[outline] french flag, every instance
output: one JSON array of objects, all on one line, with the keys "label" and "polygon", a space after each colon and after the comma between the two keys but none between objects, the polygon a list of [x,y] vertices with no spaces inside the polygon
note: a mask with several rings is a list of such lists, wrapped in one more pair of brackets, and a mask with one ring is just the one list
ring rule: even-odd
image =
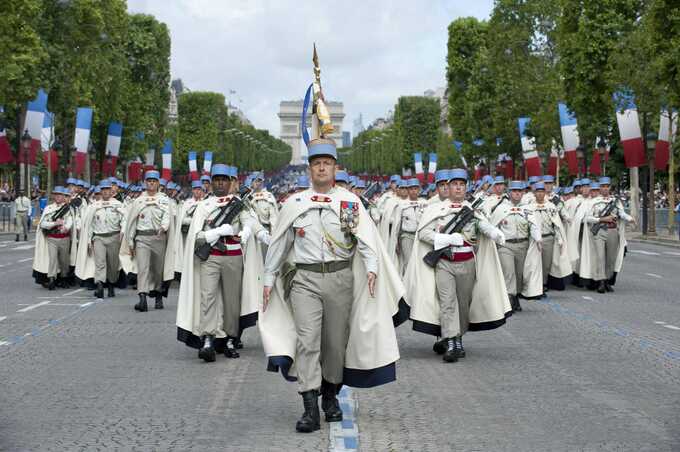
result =
[{"label": "french flag", "polygon": [[[31,138],[30,153],[28,159],[28,163],[32,165],[36,165],[36,159],[38,151],[41,147],[41,141],[44,118],[47,107],[48,94],[43,89],[39,89],[35,100],[27,102],[27,109],[24,130],[27,130]],[[24,157],[23,152],[19,152],[19,161],[23,163]]]},{"label": "french flag", "polygon": [[558,103],[558,108],[564,153],[570,175],[578,175],[578,161],[576,151],[580,143],[577,127],[577,121],[575,115],[570,111],[565,103]]},{"label": "french flag", "polygon": [[528,126],[530,122],[530,118],[526,117],[520,117],[518,120],[521,143],[526,172],[526,176],[530,177],[535,176],[541,176],[542,172],[540,159],[536,150],[535,138],[528,135]]},{"label": "french flag", "polygon": [[41,146],[43,153],[42,153],[45,166],[49,168],[52,173],[57,173],[59,166],[57,150],[52,149],[55,137],[54,132],[54,114],[46,110],[44,117],[43,127],[41,133]]},{"label": "french flag", "polygon": [[87,107],[77,108],[76,126],[74,141],[75,153],[75,165],[74,172],[77,174],[83,174],[89,145],[93,112],[92,108]]},{"label": "french flag", "polygon": [[547,174],[556,177],[557,173],[558,162],[560,158],[562,153],[557,142],[553,138],[552,143],[551,151],[548,163],[548,169]]},{"label": "french flag", "polygon": [[[13,161],[11,149],[9,142],[7,139],[6,130],[1,120],[0,123],[0,165],[9,163]],[[4,111],[3,107],[0,107],[0,111]]]},{"label": "french flag", "polygon": [[197,168],[197,153],[194,151],[189,151],[188,156],[188,163],[190,175],[190,177],[192,181],[199,180],[199,174]]},{"label": "french flag", "polygon": [[156,169],[155,168],[155,149],[152,148],[147,151],[145,158],[145,163],[143,168],[144,172],[152,170]]},{"label": "french flag", "polygon": [[137,182],[141,180],[143,176],[142,171],[143,173],[143,167],[141,159],[138,157],[133,161],[129,162],[128,167],[128,182]]},{"label": "french flag", "polygon": [[[599,151],[599,146],[600,142],[605,141],[601,138],[597,136],[595,143],[595,147],[593,150],[591,161],[589,168],[589,174],[599,176],[603,175],[601,169],[601,159]],[[605,162],[608,161],[610,148],[609,144],[606,144],[606,151],[603,157]]]},{"label": "french flag", "polygon": [[514,162],[512,158],[507,154],[503,154],[503,158],[504,176],[507,179],[513,179],[514,177]]},{"label": "french flag", "polygon": [[161,152],[162,154],[162,170],[161,177],[169,182],[172,178],[172,140],[166,139],[164,143],[164,146]]},{"label": "french flag", "polygon": [[117,122],[110,122],[108,129],[107,140],[106,144],[107,166],[106,171],[107,175],[112,175],[115,171],[119,154],[122,139],[123,125]]},{"label": "french flag", "polygon": [[203,175],[206,175],[210,176],[211,172],[213,153],[210,151],[204,151],[203,166]]},{"label": "french flag", "polygon": [[665,169],[668,165],[669,160],[670,144],[674,136],[677,129],[677,112],[675,111],[671,114],[667,109],[662,109],[660,117],[660,124],[658,138],[655,150],[655,167],[659,169]]},{"label": "french flag", "polygon": [[633,95],[629,93],[619,92],[614,94],[614,100],[616,107],[616,115],[620,138],[624,153],[625,166],[629,168],[643,166],[646,164],[646,157],[639,123],[638,114]]},{"label": "french flag", "polygon": [[414,165],[415,173],[417,178],[421,184],[422,185],[424,178],[422,160],[422,154],[420,153],[415,153],[414,156]]},{"label": "french flag", "polygon": [[428,184],[430,184],[434,182],[434,176],[437,169],[437,154],[435,153],[430,153],[429,155],[428,166],[428,174],[427,178]]}]

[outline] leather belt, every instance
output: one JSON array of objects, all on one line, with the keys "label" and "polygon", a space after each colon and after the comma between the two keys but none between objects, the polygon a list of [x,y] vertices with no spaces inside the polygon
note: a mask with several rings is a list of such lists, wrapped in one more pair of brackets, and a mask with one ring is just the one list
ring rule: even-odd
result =
[{"label": "leather belt", "polygon": [[94,236],[97,237],[109,237],[120,234],[120,231],[112,231],[114,232],[102,233],[95,233]]},{"label": "leather belt", "polygon": [[506,243],[521,243],[529,240],[527,239],[529,238],[521,238],[517,239],[508,239],[507,238]]},{"label": "leather belt", "polygon": [[138,236],[152,236],[159,235],[159,231],[153,230],[137,230],[135,235]]},{"label": "leather belt", "polygon": [[554,233],[550,233],[546,234],[543,234],[542,237],[550,237],[554,236]]},{"label": "leather belt", "polygon": [[350,265],[350,261],[333,261],[329,262],[310,264],[305,264],[299,263],[295,264],[297,269],[309,271],[317,273],[331,273],[339,271],[349,267]]}]

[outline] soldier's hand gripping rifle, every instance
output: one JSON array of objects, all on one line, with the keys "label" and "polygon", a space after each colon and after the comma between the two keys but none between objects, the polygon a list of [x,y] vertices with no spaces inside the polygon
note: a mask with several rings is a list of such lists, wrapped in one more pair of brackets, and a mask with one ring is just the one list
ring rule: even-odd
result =
[{"label": "soldier's hand gripping rifle", "polygon": [[[601,218],[609,216],[613,213],[615,208],[618,201],[618,197],[612,197],[612,199],[605,207],[600,213],[599,218]],[[601,229],[607,227],[606,223],[601,222],[597,222],[591,226],[591,232],[595,237]]]},{"label": "soldier's hand gripping rifle", "polygon": [[381,185],[377,182],[373,182],[364,192],[363,194],[359,196],[362,203],[367,211],[371,204],[371,199],[378,191]]},{"label": "soldier's hand gripping rifle", "polygon": [[[474,217],[475,209],[479,207],[483,202],[482,196],[473,201],[472,206],[464,206],[442,229],[442,233],[446,234],[459,233]],[[440,249],[430,251],[423,257],[423,261],[429,266],[434,268],[444,252],[449,248],[445,247]]]},{"label": "soldier's hand gripping rifle", "polygon": [[550,202],[554,204],[557,207],[559,207],[559,205],[562,201],[559,195],[558,194],[554,194],[550,199]]},{"label": "soldier's hand gripping rifle", "polygon": [[[50,221],[55,222],[61,219],[69,212],[71,208],[78,208],[82,203],[81,197],[76,197],[68,202],[64,203],[52,216]],[[48,233],[56,233],[60,226],[55,226],[48,231]]]},{"label": "soldier's hand gripping rifle", "polygon": [[[212,227],[213,229],[221,226],[225,224],[231,224],[242,211],[246,208],[248,199],[251,195],[252,191],[248,188],[245,188],[240,191],[241,198],[234,196],[223,206],[219,208],[219,210],[212,223]],[[203,261],[207,260],[213,247],[210,243],[206,242],[195,250],[194,254]],[[223,244],[218,240],[214,247],[223,251],[224,248]]]}]

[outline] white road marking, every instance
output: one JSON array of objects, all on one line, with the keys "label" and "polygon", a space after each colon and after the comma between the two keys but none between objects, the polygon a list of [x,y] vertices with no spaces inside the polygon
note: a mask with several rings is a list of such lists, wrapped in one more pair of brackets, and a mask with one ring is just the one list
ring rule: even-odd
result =
[{"label": "white road marking", "polygon": [[27,245],[22,245],[17,247],[11,248],[14,250],[26,250],[34,248],[35,245],[31,244]]},{"label": "white road marking", "polygon": [[44,297],[36,297],[39,299],[48,299],[53,300],[57,299],[62,300],[68,300],[87,299],[91,299],[94,297],[90,296],[48,296]]},{"label": "white road marking", "polygon": [[88,302],[80,305],[82,309],[83,308],[89,306],[95,303],[93,302]]},{"label": "white road marking", "polygon": [[0,346],[8,345],[11,343],[4,341],[0,341]]},{"label": "white road marking", "polygon": [[659,325],[663,325],[667,322],[661,321],[656,321],[654,323]]},{"label": "white road marking", "polygon": [[680,330],[680,327],[679,327],[672,325],[662,325],[666,328],[674,330]]},{"label": "white road marking", "polygon": [[33,259],[33,257],[28,257],[30,258],[25,258],[17,261],[17,263],[20,263],[29,261]]},{"label": "white road marking", "polygon": [[63,297],[66,297],[85,290],[84,288],[81,288],[64,294]]},{"label": "white road marking", "polygon": [[660,275],[652,273],[645,273],[646,275],[660,279],[664,278]]},{"label": "white road marking", "polygon": [[676,256],[680,256],[680,252],[665,251],[664,254],[666,254]]},{"label": "white road marking", "polygon": [[19,310],[16,312],[27,312],[29,311],[48,304],[52,302],[49,300],[42,302],[27,306],[27,307]]},{"label": "white road marking", "polygon": [[592,297],[586,296],[582,296],[582,298],[586,300],[593,301],[594,299]]},{"label": "white road marking", "polygon": [[2,321],[8,318],[6,317],[8,316],[0,316],[0,321]]},{"label": "white road marking", "polygon": [[660,254],[661,253],[647,251],[645,250],[629,250],[629,252],[634,253],[647,255],[652,256],[659,256]]},{"label": "white road marking", "polygon": [[50,306],[82,306],[82,304],[78,303],[51,303]]}]

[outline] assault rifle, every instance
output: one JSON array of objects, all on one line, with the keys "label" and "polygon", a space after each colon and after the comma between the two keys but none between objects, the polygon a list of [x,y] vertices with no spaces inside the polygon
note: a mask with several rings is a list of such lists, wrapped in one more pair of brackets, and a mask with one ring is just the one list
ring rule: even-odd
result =
[{"label": "assault rifle", "polygon": [[[605,217],[611,215],[616,207],[616,203],[618,202],[618,198],[613,196],[611,200],[600,213],[599,218]],[[591,226],[591,232],[595,237],[601,229],[607,227],[605,223],[597,222]]]},{"label": "assault rifle", "polygon": [[367,211],[371,204],[371,198],[379,191],[380,185],[378,182],[374,182],[367,187],[363,194],[359,196],[362,203]]},{"label": "assault rifle", "polygon": [[563,202],[558,194],[554,194],[550,199],[551,204],[552,202],[557,208],[559,205],[559,203]]},{"label": "assault rifle", "polygon": [[[479,197],[472,202],[471,206],[464,206],[442,229],[443,233],[447,234],[458,233],[474,218],[475,209],[481,205],[483,201],[482,197]],[[429,266],[434,268],[444,252],[449,248],[445,247],[440,249],[430,251],[423,257],[423,261]]]},{"label": "assault rifle", "polygon": [[[69,202],[64,203],[51,217],[51,221],[54,222],[62,218],[70,211],[71,207],[76,208],[80,207],[82,201],[80,197],[75,197]],[[52,228],[47,232],[52,233],[58,231],[58,225],[57,227]]]},{"label": "assault rifle", "polygon": [[[242,211],[246,208],[248,199],[249,199],[252,193],[251,189],[244,187],[240,191],[240,198],[236,196],[232,197],[224,206],[220,207],[218,212],[212,221],[212,227],[213,229],[221,226],[225,224],[231,224]],[[209,242],[206,242],[195,250],[194,254],[203,261],[207,260],[213,247]],[[214,247],[220,251],[224,251],[224,244],[219,240],[214,246]]]}]

